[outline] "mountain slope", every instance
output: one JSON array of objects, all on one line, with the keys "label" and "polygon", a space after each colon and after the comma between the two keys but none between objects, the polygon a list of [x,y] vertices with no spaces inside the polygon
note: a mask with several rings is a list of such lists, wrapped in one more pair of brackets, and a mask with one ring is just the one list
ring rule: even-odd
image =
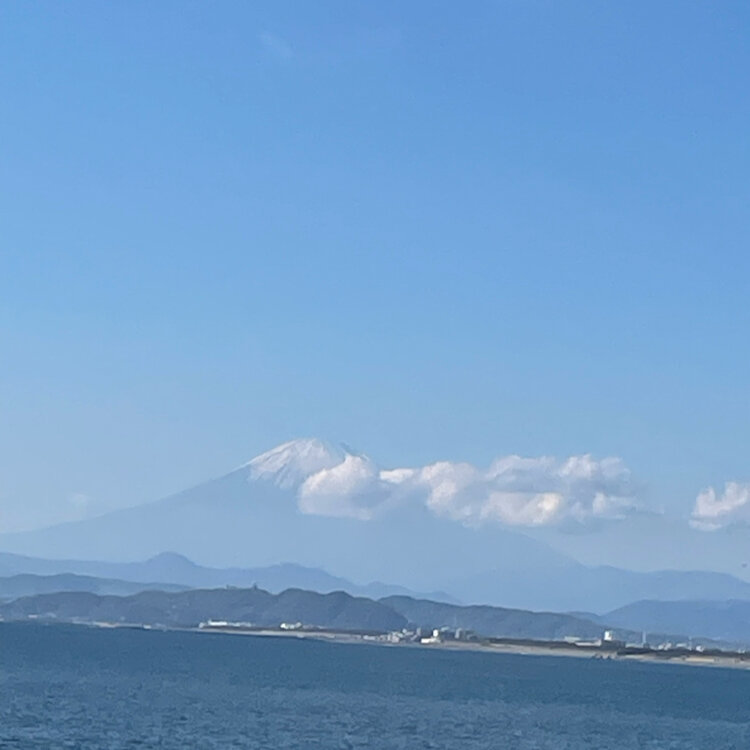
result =
[{"label": "mountain slope", "polygon": [[505,570],[497,569],[446,582],[445,587],[465,602],[534,609],[542,608],[557,611],[586,611],[607,612],[638,600],[649,599],[664,601],[750,599],[750,583],[727,574],[701,571],[666,571],[638,572],[609,567],[589,567],[575,563],[570,563],[564,566],[554,566],[547,569]]},{"label": "mountain slope", "polygon": [[246,622],[264,626],[277,626],[284,622],[302,622],[308,625],[339,629],[389,631],[406,626],[405,618],[383,604],[364,598],[353,597],[343,592],[324,594],[293,589],[274,595],[261,589],[214,589],[169,593],[150,591],[126,597],[102,596],[83,592],[48,594],[19,599],[0,607],[0,617],[9,620],[26,619],[30,617],[60,621],[76,621],[145,624],[181,627],[193,627],[208,619]]},{"label": "mountain slope", "polygon": [[8,577],[0,577],[0,600],[5,600],[41,594],[63,592],[85,592],[103,595],[113,595],[122,596],[131,595],[145,590],[174,591],[184,590],[183,586],[171,583],[141,583],[112,579],[108,579],[64,573],[54,575],[44,576],[32,574],[20,574]]},{"label": "mountain slope", "polygon": [[82,591],[34,595],[0,605],[0,619],[13,620],[38,619],[56,621],[102,622],[190,627],[210,619],[252,623],[260,626],[277,627],[283,622],[301,622],[307,625],[346,630],[388,631],[406,628],[462,628],[487,637],[551,640],[560,640],[568,636],[599,638],[605,628],[615,628],[618,637],[639,642],[643,631],[664,640],[680,641],[690,637],[728,644],[750,644],[750,602],[639,602],[602,616],[543,612],[487,606],[461,606],[403,596],[391,596],[377,601],[340,592],[326,594],[294,589],[275,594],[259,589],[224,588],[176,592],[146,591],[127,596],[99,595]]},{"label": "mountain slope", "polygon": [[526,638],[548,640],[562,639],[567,636],[578,636],[584,638],[601,637],[602,625],[568,614],[541,612],[486,606],[459,606],[401,596],[382,598],[381,603],[385,604],[404,617],[412,624],[430,628],[442,626],[469,629],[488,637]]},{"label": "mountain slope", "polygon": [[33,556],[86,559],[144,559],[169,549],[216,566],[266,567],[286,560],[306,567],[321,568],[358,580],[394,580],[412,590],[434,590],[452,578],[498,567],[507,570],[534,567],[539,569],[569,564],[569,559],[537,541],[499,527],[476,529],[437,516],[421,505],[408,504],[366,522],[357,518],[314,515],[300,511],[297,494],[300,481],[309,472],[355,455],[342,449],[336,451],[320,441],[305,440],[279,446],[228,474],[162,500],[110,513],[100,517],[31,532],[0,535],[0,550]]},{"label": "mountain slope", "polygon": [[593,637],[601,635],[602,626],[570,615],[534,612],[488,607],[461,607],[407,597],[391,597],[378,601],[337,592],[327,594],[291,589],[275,595],[260,588],[199,590],[171,593],[149,591],[126,597],[100,596],[83,592],[48,594],[24,598],[0,606],[0,617],[7,620],[39,619],[181,626],[194,626],[209,619],[246,622],[264,626],[276,626],[285,621],[330,628],[385,631],[400,630],[408,625],[428,628],[445,626],[466,628],[487,636],[546,639],[555,639],[570,635]]},{"label": "mountain slope", "polygon": [[[125,580],[170,582],[191,586],[250,585],[255,583],[275,592],[292,586],[323,591],[341,590],[375,596],[439,590],[449,594],[429,597],[524,609],[609,611],[638,600],[750,599],[750,584],[726,574],[670,571],[639,573],[613,568],[584,566],[528,536],[496,525],[474,528],[437,516],[420,504],[396,504],[388,514],[367,519],[313,515],[300,510],[298,491],[311,473],[365,458],[313,438],[284,444],[257,457],[224,476],[158,501],[114,512],[101,517],[27,533],[0,535],[0,549],[28,556],[67,558],[68,567],[15,567],[14,561],[0,553],[0,575],[24,572],[43,574],[66,572]],[[73,560],[134,560],[152,558],[148,563],[88,565]],[[400,586],[357,586],[350,581],[394,581]],[[216,567],[195,566],[185,555]],[[176,550],[180,555],[161,556],[164,549]]]},{"label": "mountain slope", "polygon": [[[258,586],[273,593],[292,588],[311,590],[321,593],[344,591],[353,595],[374,598],[397,594],[435,598],[441,601],[456,601],[443,592],[419,594],[398,586],[377,582],[359,586],[344,578],[331,575],[323,570],[287,563],[259,568],[211,568],[198,565],[182,555],[175,553],[162,553],[142,562],[119,563],[113,562],[70,560],[49,560],[0,552],[0,576],[27,574],[58,577],[62,574],[74,574],[91,580],[112,579],[140,584],[140,588],[125,591],[103,590],[97,593],[130,593],[147,588],[157,588],[151,581],[162,581],[166,586],[165,590],[176,590],[180,588],[213,588],[229,586],[244,587]],[[66,590],[81,590],[96,591],[93,587],[76,587]]]},{"label": "mountain slope", "polygon": [[342,446],[335,446],[323,440],[306,438],[287,442],[256,457],[240,468],[247,469],[251,480],[263,480],[285,490],[292,490],[299,486],[307,477],[324,469],[330,469],[342,463],[350,452]]},{"label": "mountain slope", "polygon": [[739,601],[734,600],[725,602],[709,601],[684,601],[674,602],[642,601],[636,602],[603,615],[601,619],[617,627],[640,629],[652,633],[674,633],[692,637],[700,637],[723,641],[750,644],[750,601]]}]

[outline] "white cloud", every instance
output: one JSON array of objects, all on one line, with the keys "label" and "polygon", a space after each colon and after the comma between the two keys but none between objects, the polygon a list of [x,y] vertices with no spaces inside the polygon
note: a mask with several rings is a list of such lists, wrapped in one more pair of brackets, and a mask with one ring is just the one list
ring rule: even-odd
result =
[{"label": "white cloud", "polygon": [[370,520],[377,508],[387,501],[387,483],[380,478],[380,473],[372,461],[364,456],[348,454],[341,463],[329,469],[324,469],[308,477],[301,486],[298,493],[300,510],[308,514],[344,517],[354,517],[363,520]]},{"label": "white cloud", "polygon": [[497,459],[485,470],[471,464],[444,461],[422,467],[380,471],[369,458],[349,454],[341,464],[309,476],[298,490],[299,509],[309,514],[356,517],[365,521],[403,502],[419,502],[436,515],[469,525],[480,525],[493,522],[513,526],[580,525],[602,520],[620,519],[636,509],[630,472],[619,458],[597,460],[589,455],[575,456],[561,460],[549,457],[529,458],[510,456]]},{"label": "white cloud", "polygon": [[750,483],[726,482],[723,493],[718,494],[713,487],[709,487],[697,496],[691,519],[691,525],[702,530],[710,531],[733,525],[750,525]]},{"label": "white cloud", "polygon": [[437,514],[473,525],[494,521],[509,525],[534,526],[573,523],[583,524],[599,519],[616,519],[635,509],[630,473],[620,460],[610,458],[598,461],[587,454],[560,460],[548,457],[530,458],[511,456],[498,459],[485,471],[471,465],[443,462],[420,469],[415,480],[427,490],[426,505]]}]

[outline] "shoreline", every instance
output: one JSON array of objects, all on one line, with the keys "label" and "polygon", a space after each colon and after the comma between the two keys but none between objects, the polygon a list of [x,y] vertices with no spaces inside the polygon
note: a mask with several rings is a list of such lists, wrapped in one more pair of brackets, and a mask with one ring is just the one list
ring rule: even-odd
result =
[{"label": "shoreline", "polygon": [[246,629],[238,628],[204,627],[183,629],[189,632],[209,633],[270,638],[290,638],[318,640],[330,643],[368,645],[399,648],[416,648],[540,657],[550,656],[608,661],[680,665],[696,667],[728,668],[742,670],[750,670],[750,654],[742,654],[735,652],[711,653],[651,650],[645,652],[639,649],[617,651],[582,647],[557,641],[547,642],[542,641],[514,642],[515,639],[482,639],[475,641],[448,641],[427,643],[413,642],[392,642],[379,637],[329,630],[299,630],[287,631],[270,628]]},{"label": "shoreline", "polygon": [[103,630],[114,629],[142,630],[148,632],[173,632],[268,638],[315,640],[334,644],[365,645],[396,648],[413,648],[535,657],[560,657],[603,661],[628,662],[746,670],[750,669],[750,653],[712,651],[708,653],[682,650],[645,650],[640,648],[604,649],[586,646],[579,646],[561,641],[538,641],[522,639],[483,638],[466,641],[447,640],[424,643],[412,640],[394,641],[387,639],[387,634],[326,629],[300,629],[288,630],[270,627],[195,626],[183,627],[128,623],[71,621],[31,619],[27,620],[0,620],[0,624],[16,624],[81,626]]}]

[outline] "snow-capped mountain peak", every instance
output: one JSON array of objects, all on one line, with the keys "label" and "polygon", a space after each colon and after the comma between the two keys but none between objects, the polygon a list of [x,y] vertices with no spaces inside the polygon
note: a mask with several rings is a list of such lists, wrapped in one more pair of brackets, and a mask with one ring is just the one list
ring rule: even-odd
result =
[{"label": "snow-capped mountain peak", "polygon": [[293,489],[299,486],[310,476],[326,469],[330,469],[342,463],[350,453],[345,447],[336,446],[317,438],[301,438],[282,444],[254,458],[242,467],[249,470],[249,479],[254,480],[258,479],[268,481],[283,489]]}]

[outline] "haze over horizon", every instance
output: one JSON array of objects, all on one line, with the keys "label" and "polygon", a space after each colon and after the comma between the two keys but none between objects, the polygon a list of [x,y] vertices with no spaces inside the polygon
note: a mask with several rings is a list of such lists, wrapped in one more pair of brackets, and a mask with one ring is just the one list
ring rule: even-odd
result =
[{"label": "haze over horizon", "polygon": [[304,478],[296,513],[370,523],[405,501],[460,526],[526,534],[588,564],[723,570],[747,578],[750,511],[750,353],[748,349],[750,257],[747,252],[750,104],[742,71],[750,70],[749,7],[743,3],[544,3],[478,2],[470,14],[449,3],[226,3],[219,9],[198,3],[114,4],[4,3],[0,9],[0,65],[3,231],[0,252],[0,535],[93,518],[188,489],[291,440],[313,435],[356,447]]},{"label": "haze over horizon", "polygon": [[[290,563],[321,569],[365,584],[378,579],[422,589],[439,589],[451,583],[465,590],[467,577],[479,576],[481,596],[492,596],[501,576],[511,576],[516,587],[525,574],[540,580],[546,596],[556,589],[568,589],[585,571],[570,566],[613,566],[630,571],[717,571],[750,580],[745,563],[746,537],[733,525],[721,529],[691,520],[670,518],[642,504],[628,469],[617,459],[575,455],[564,459],[499,456],[488,468],[447,460],[420,467],[383,468],[364,453],[316,438],[303,438],[281,444],[224,474],[160,499],[81,519],[19,533],[0,533],[0,550],[47,558],[136,562],[170,550],[210,566],[265,566]],[[661,544],[665,537],[680,541],[674,546]],[[586,608],[585,599],[567,608]],[[607,589],[606,574],[596,585]],[[701,553],[701,565],[696,565],[696,551]]]}]

